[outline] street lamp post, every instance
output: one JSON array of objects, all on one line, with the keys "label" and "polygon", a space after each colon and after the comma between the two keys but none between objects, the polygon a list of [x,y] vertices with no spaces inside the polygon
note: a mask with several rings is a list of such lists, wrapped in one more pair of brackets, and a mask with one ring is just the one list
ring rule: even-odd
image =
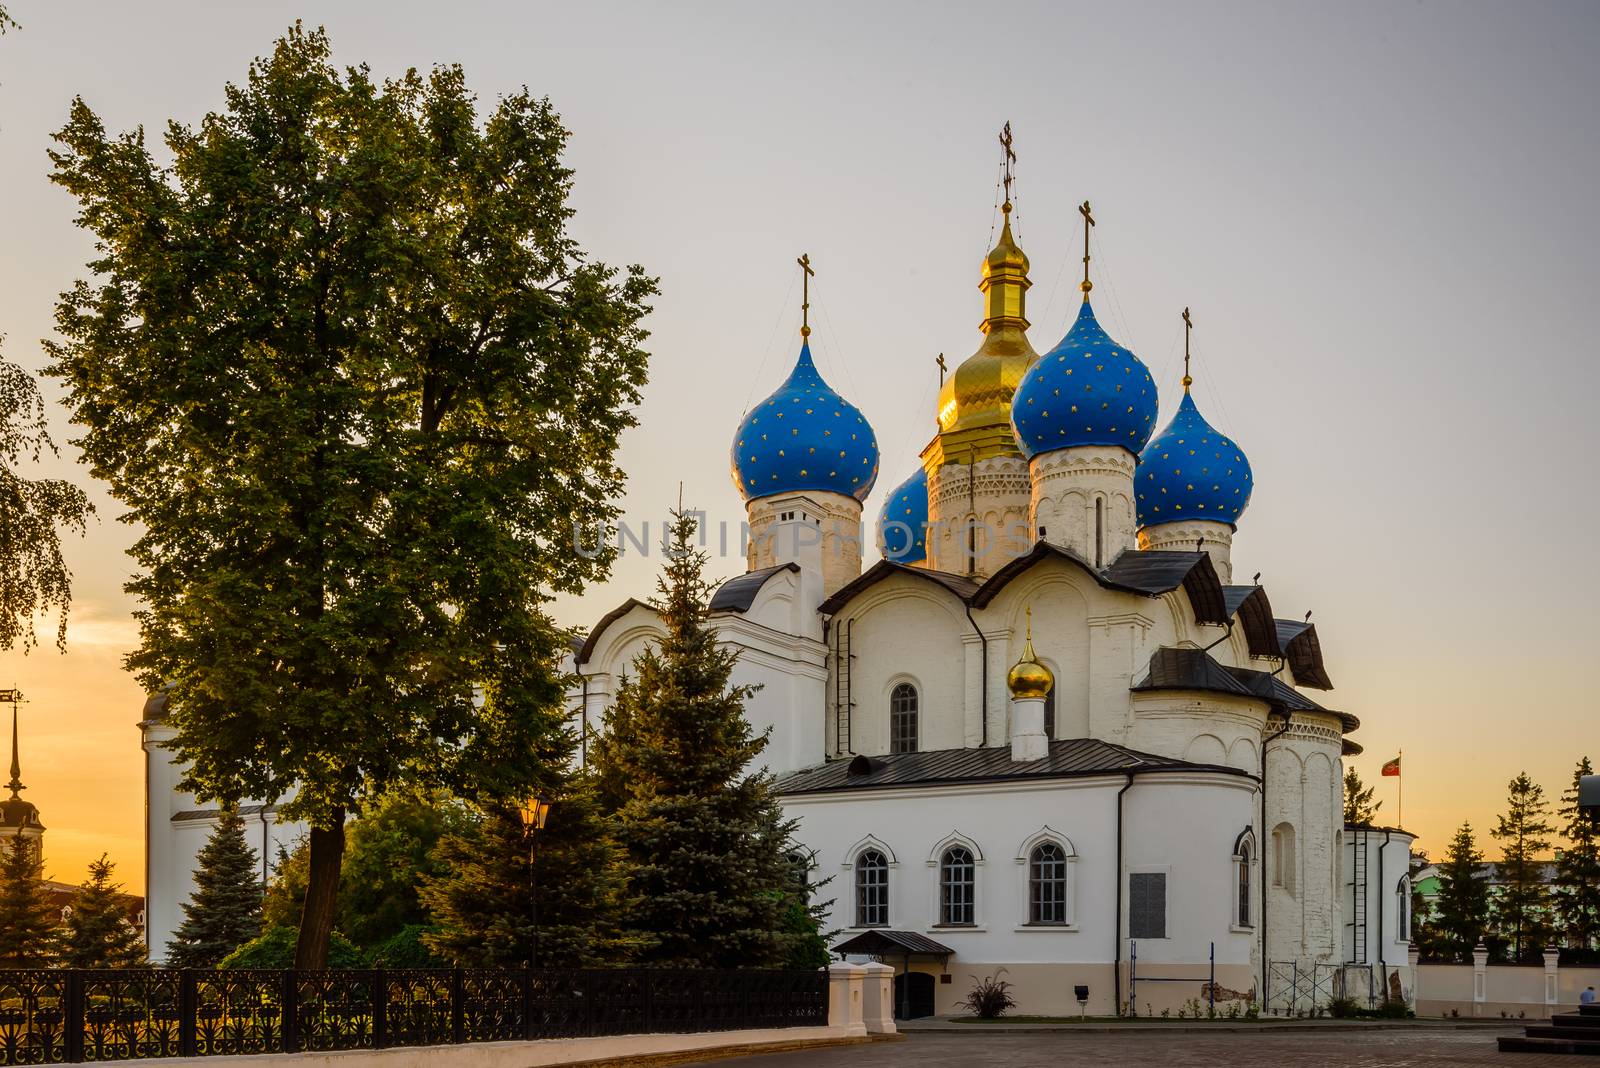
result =
[{"label": "street lamp post", "polygon": [[530,898],[530,913],[533,930],[528,965],[531,970],[537,963],[539,937],[537,903],[537,875],[534,860],[534,842],[536,834],[544,828],[551,805],[547,799],[537,794],[532,794],[520,805],[519,814],[527,847],[527,857]]}]

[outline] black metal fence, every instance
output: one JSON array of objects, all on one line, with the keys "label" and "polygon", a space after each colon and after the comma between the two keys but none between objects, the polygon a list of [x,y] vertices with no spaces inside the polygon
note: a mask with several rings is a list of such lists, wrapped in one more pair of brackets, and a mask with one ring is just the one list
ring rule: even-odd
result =
[{"label": "black metal fence", "polygon": [[0,1065],[33,1065],[169,1057],[368,1049],[564,1037],[691,1032],[826,1025],[828,993],[826,971],[611,969],[565,971],[468,969],[274,970],[184,970],[155,968],[119,970],[0,970]]}]

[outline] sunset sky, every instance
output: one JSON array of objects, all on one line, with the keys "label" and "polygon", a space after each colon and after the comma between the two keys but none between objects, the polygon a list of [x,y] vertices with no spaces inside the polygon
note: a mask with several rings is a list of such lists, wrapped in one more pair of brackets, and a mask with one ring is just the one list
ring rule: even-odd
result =
[{"label": "sunset sky", "polygon": [[[595,258],[659,275],[650,388],[623,450],[629,523],[657,525],[678,494],[735,529],[744,512],[728,475],[728,443],[744,409],[784,377],[794,357],[800,298],[794,257],[808,251],[815,266],[813,347],[823,374],[876,426],[884,467],[867,515],[913,467],[932,430],[938,352],[953,365],[977,347],[979,261],[991,243],[1000,124],[1011,120],[1018,154],[1018,239],[1032,260],[1031,339],[1041,352],[1062,336],[1075,310],[1082,200],[1096,209],[1096,304],[1102,323],[1158,375],[1164,425],[1180,396],[1182,307],[1194,309],[1197,401],[1250,454],[1258,487],[1234,542],[1235,575],[1261,573],[1280,616],[1313,613],[1336,691],[1315,698],[1361,717],[1359,772],[1376,783],[1380,763],[1405,749],[1405,824],[1437,858],[1463,818],[1486,838],[1511,776],[1524,769],[1558,796],[1583,751],[1600,758],[1600,710],[1594,698],[1597,426],[1600,132],[1600,7],[1591,3],[953,4],[54,3],[7,0],[22,29],[0,39],[0,324],[6,359],[40,368],[57,294],[82,274],[91,250],[68,196],[47,181],[49,140],[78,93],[116,130],[197,121],[296,18],[328,27],[339,62],[368,62],[380,74],[457,61],[485,101],[524,85],[551,98],[573,132],[575,235]],[[77,583],[68,649],[5,654],[0,685],[23,688],[23,777],[45,820],[48,874],[72,882],[104,850],[134,888],[143,884],[141,694],[120,660],[138,639],[124,583],[131,531],[67,445],[53,470],[88,485],[101,514],[86,537],[67,546]],[[629,595],[648,593],[658,561],[632,555],[605,586],[555,605],[561,623],[585,627]],[[1394,779],[1382,780],[1383,822],[1397,818]],[[721,576],[743,569],[732,557],[713,562]],[[73,436],[57,407],[58,440]]]}]

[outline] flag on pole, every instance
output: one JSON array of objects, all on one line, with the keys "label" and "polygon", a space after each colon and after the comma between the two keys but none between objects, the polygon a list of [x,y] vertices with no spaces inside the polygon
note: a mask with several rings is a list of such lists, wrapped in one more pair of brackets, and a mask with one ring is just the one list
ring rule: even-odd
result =
[{"label": "flag on pole", "polygon": [[1401,775],[1401,757],[1397,756],[1383,765],[1381,769],[1381,776],[1387,777],[1392,775],[1397,777]]}]

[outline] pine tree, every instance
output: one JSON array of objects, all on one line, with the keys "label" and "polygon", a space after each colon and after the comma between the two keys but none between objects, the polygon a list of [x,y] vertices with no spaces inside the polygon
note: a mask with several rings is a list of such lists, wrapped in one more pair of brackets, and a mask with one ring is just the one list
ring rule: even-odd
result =
[{"label": "pine tree", "polygon": [[598,806],[591,776],[569,776],[546,792],[551,805],[544,829],[526,835],[519,814],[502,808],[483,813],[475,827],[446,835],[434,851],[437,874],[425,876],[419,894],[433,925],[422,941],[435,954],[460,966],[498,966],[579,967],[621,963],[637,948],[637,938],[626,936],[622,930],[625,877],[609,823]]},{"label": "pine tree", "polygon": [[1499,864],[1501,891],[1495,903],[1495,918],[1501,932],[1511,937],[1513,958],[1520,961],[1525,951],[1543,942],[1547,936],[1546,912],[1549,901],[1549,891],[1541,876],[1539,855],[1550,847],[1549,835],[1553,832],[1543,789],[1522,772],[1509,783],[1507,812],[1500,816],[1492,835],[1502,843],[1502,859]]},{"label": "pine tree", "polygon": [[47,896],[43,878],[42,852],[37,841],[12,840],[0,849],[0,968],[39,968],[49,966],[55,958],[58,914]]},{"label": "pine tree", "polygon": [[235,808],[225,808],[208,841],[197,856],[196,891],[184,907],[185,917],[168,947],[167,962],[170,967],[212,968],[238,947],[260,936],[262,891],[259,879],[256,852],[246,843],[243,820]]},{"label": "pine tree", "polygon": [[1478,849],[1470,823],[1464,822],[1452,838],[1443,862],[1439,866],[1440,890],[1435,905],[1432,926],[1438,931],[1445,946],[1459,958],[1465,959],[1485,934],[1490,918],[1489,885],[1480,875],[1483,855]]},{"label": "pine tree", "polygon": [[1381,807],[1382,801],[1374,802],[1375,787],[1365,787],[1359,775],[1353,766],[1346,770],[1344,778],[1344,822],[1348,824],[1370,825]]},{"label": "pine tree", "polygon": [[1564,835],[1569,845],[1557,862],[1557,887],[1556,911],[1567,946],[1582,949],[1594,948],[1600,939],[1600,831],[1594,815],[1578,808],[1579,780],[1593,773],[1590,757],[1584,756],[1576,766],[1571,786],[1562,794],[1559,814],[1565,821]]},{"label": "pine tree", "polygon": [[753,688],[730,684],[736,654],[719,644],[707,621],[706,554],[692,547],[696,522],[682,512],[675,514],[665,572],[658,584],[665,637],[636,660],[637,677],[621,687],[607,716],[607,732],[593,747],[602,780],[625,795],[615,813],[618,839],[627,856],[631,930],[648,945],[640,954],[647,963],[672,966],[746,967],[775,966],[794,959],[799,945],[817,940],[814,922],[795,924],[791,908],[798,896],[792,823],[784,819],[768,774],[750,769],[767,745],[767,736],[752,733],[742,709]]},{"label": "pine tree", "polygon": [[72,901],[70,916],[59,939],[58,961],[63,967],[82,968],[114,968],[135,967],[144,963],[145,953],[142,938],[127,916],[127,898],[120,883],[113,881],[114,864],[104,854],[89,865],[89,877],[80,886]]}]

